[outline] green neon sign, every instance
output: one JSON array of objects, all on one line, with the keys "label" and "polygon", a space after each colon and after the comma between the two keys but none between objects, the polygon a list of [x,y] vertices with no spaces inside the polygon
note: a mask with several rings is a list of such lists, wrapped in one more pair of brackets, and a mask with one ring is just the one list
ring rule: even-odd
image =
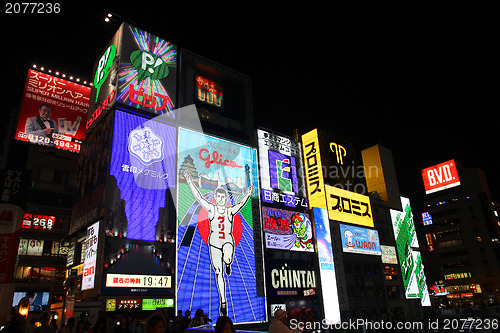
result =
[{"label": "green neon sign", "polygon": [[98,66],[95,73],[94,80],[94,85],[97,91],[96,94],[96,102],[97,102],[99,95],[101,87],[107,78],[109,74],[115,58],[116,54],[116,48],[115,44],[111,44],[106,50],[101,57],[98,63]]}]

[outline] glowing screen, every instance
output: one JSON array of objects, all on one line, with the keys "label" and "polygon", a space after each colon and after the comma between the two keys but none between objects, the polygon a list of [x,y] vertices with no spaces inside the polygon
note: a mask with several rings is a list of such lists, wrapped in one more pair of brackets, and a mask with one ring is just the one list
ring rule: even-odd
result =
[{"label": "glowing screen", "polygon": [[235,323],[266,321],[265,297],[257,297],[256,288],[254,242],[251,199],[258,196],[257,155],[255,149],[222,139],[185,129],[179,128],[178,166],[177,253],[177,308],[182,310],[202,308],[213,321],[226,313]]},{"label": "glowing screen", "polygon": [[175,105],[176,72],[177,60],[177,49],[175,45],[151,34],[124,23],[121,50],[117,100],[121,103],[131,107],[140,109],[149,113],[158,114],[171,113]]},{"label": "glowing screen", "polygon": [[154,119],[150,120],[120,111],[116,111],[110,169],[110,175],[114,176],[121,200],[123,200],[126,219],[125,224],[117,219],[112,226],[107,226],[106,233],[110,233],[116,236],[123,235],[129,239],[152,241],[157,240],[157,224],[160,220],[159,215],[160,209],[166,207],[167,189],[175,186],[175,179],[174,172],[175,168],[176,128],[172,126]]}]

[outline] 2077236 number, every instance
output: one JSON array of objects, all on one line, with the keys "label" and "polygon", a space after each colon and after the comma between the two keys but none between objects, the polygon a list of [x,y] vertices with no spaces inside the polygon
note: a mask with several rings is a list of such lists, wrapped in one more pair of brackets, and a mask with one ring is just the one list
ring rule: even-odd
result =
[{"label": "2077236 number", "polygon": [[57,14],[61,12],[61,8],[60,3],[53,3],[49,2],[45,3],[31,2],[22,2],[20,3],[16,2],[12,3],[8,1],[5,5],[5,13],[8,14]]}]

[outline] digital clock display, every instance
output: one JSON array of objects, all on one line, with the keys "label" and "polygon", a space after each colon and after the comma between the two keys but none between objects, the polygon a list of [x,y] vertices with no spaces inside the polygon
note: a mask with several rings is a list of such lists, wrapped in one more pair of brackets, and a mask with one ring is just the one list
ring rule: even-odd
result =
[{"label": "digital clock display", "polygon": [[171,288],[171,276],[157,275],[149,275],[127,274],[107,274],[106,279],[106,287],[144,288]]}]

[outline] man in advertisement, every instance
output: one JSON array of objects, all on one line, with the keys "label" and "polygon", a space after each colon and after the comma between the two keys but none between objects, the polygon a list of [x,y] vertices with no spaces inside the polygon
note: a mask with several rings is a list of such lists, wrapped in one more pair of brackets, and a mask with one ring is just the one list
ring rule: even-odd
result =
[{"label": "man in advertisement", "polygon": [[39,115],[33,117],[27,118],[25,126],[25,133],[28,134],[30,141],[33,142],[44,145],[54,145],[52,137],[52,133],[58,133],[59,131],[58,127],[55,121],[50,118],[52,114],[52,107],[47,104],[41,104],[39,107]]},{"label": "man in advertisement", "polygon": [[188,170],[183,174],[191,191],[198,202],[208,213],[210,232],[208,240],[211,261],[214,272],[216,276],[216,281],[220,299],[220,307],[219,311],[221,315],[227,316],[226,285],[224,277],[224,270],[228,276],[231,274],[231,264],[233,261],[235,246],[235,241],[233,235],[233,221],[235,216],[245,205],[253,192],[253,186],[250,185],[247,192],[240,202],[233,205],[227,205],[228,201],[228,193],[224,188],[220,187],[215,189],[214,194],[216,205],[204,198],[194,184],[192,179],[191,172]]}]

